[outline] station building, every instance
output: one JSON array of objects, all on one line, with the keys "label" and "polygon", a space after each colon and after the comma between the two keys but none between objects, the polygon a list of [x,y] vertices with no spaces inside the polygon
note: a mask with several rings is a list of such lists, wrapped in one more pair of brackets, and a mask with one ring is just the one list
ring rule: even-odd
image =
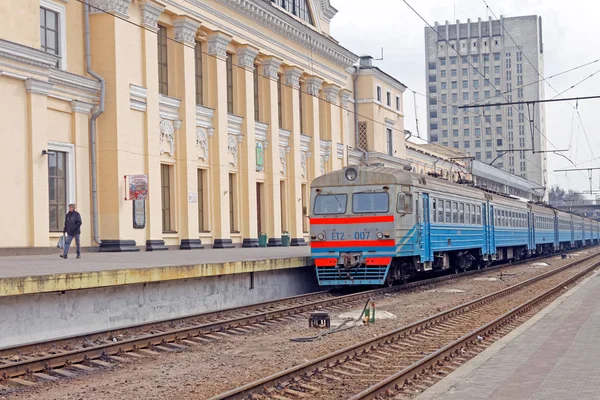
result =
[{"label": "station building", "polygon": [[[47,251],[55,246],[69,203],[76,203],[83,220],[82,245],[106,251],[155,250],[177,247],[182,248],[257,246],[260,233],[267,234],[269,246],[279,246],[288,233],[292,246],[304,245],[308,239],[309,182],[318,175],[347,165],[379,160],[394,164],[406,158],[402,94],[406,86],[377,68],[369,57],[360,58],[339,44],[330,34],[330,22],[337,12],[328,0],[88,0],[89,13],[81,0],[26,0],[0,3],[0,114],[7,128],[0,134],[8,150],[0,160],[1,204],[0,254],[17,254]],[[127,176],[147,176],[147,200],[125,200],[128,196]]]}]

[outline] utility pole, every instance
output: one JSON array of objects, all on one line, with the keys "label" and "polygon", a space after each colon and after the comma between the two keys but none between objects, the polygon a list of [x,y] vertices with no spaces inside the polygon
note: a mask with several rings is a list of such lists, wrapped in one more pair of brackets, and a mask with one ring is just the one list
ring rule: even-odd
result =
[{"label": "utility pole", "polygon": [[595,170],[600,170],[600,167],[591,167],[587,168],[580,168],[566,169],[554,170],[554,172],[561,172],[582,171],[588,171],[589,184],[590,188],[590,193],[591,195],[593,191],[592,184],[592,171]]}]

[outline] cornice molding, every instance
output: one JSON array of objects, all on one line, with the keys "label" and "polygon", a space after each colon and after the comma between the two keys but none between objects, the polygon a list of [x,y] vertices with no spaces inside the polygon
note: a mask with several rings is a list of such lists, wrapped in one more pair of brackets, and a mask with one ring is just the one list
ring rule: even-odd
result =
[{"label": "cornice molding", "polygon": [[195,46],[195,40],[197,32],[201,24],[200,22],[195,20],[188,17],[183,17],[185,18],[175,20],[173,24],[174,24],[174,32],[175,40],[190,46]]},{"label": "cornice molding", "polygon": [[300,147],[302,152],[308,152],[309,150],[309,146],[312,138],[313,137],[302,134],[300,136]]},{"label": "cornice molding", "polygon": [[396,80],[385,73],[381,71],[376,68],[371,68],[367,69],[360,69],[360,76],[366,75],[364,76],[372,75],[376,77],[402,93],[406,90],[406,86]]},{"label": "cornice molding", "polygon": [[142,26],[155,32],[159,31],[158,30],[158,20],[161,13],[165,10],[165,6],[153,0],[140,0],[139,5],[142,17]]},{"label": "cornice molding", "polygon": [[301,85],[300,84],[300,79],[303,74],[302,70],[296,67],[289,67],[284,70],[285,86],[290,86],[294,89],[300,89]]},{"label": "cornice molding", "polygon": [[89,114],[94,106],[94,104],[89,103],[75,100],[71,102],[72,111],[76,113]]},{"label": "cornice molding", "polygon": [[254,69],[254,62],[257,56],[258,56],[259,50],[249,45],[244,45],[237,48],[237,58],[239,66],[248,70],[253,71]]},{"label": "cornice molding", "polygon": [[341,103],[342,107],[346,109],[348,106],[349,101],[352,94],[353,93],[348,90],[344,89],[342,89],[341,94]]},{"label": "cornice molding", "polygon": [[51,90],[53,86],[51,83],[30,78],[24,81],[27,93],[42,95],[47,96]]},{"label": "cornice molding", "polygon": [[130,108],[139,111],[145,112],[147,108],[147,88],[138,85],[130,84]]},{"label": "cornice molding", "polygon": [[338,11],[337,9],[332,6],[329,0],[320,0],[321,6],[322,14],[325,20],[329,23],[337,13]]},{"label": "cornice molding", "polygon": [[181,104],[181,100],[171,97],[160,94],[159,97],[159,115],[161,119],[174,121],[179,119],[179,111]]},{"label": "cornice molding", "polygon": [[[300,44],[305,48],[310,48],[314,52],[325,57],[331,61],[346,68],[354,64],[359,57],[341,46],[332,40],[282,12],[281,15],[276,15],[269,3],[262,4],[261,0],[217,0],[217,2],[225,5],[271,29]],[[333,17],[337,11],[328,4],[322,3],[322,8],[325,19],[329,16]],[[189,3],[204,9],[210,9],[214,14],[214,10],[210,7],[201,5],[202,1],[198,0],[185,0]],[[328,0],[319,0],[328,3]]]},{"label": "cornice molding", "polygon": [[209,136],[212,136],[213,130],[212,119],[214,114],[214,110],[210,108],[204,107],[200,105],[196,105],[196,126],[199,127],[207,128]]},{"label": "cornice molding", "polygon": [[129,18],[129,7],[132,0],[88,0],[88,4],[90,5],[90,14],[102,14],[106,12],[120,16],[125,18]]},{"label": "cornice molding", "polygon": [[30,65],[45,68],[55,67],[59,59],[57,56],[37,49],[2,39],[0,39],[0,58],[5,58],[9,59]]},{"label": "cornice molding", "polygon": [[232,41],[232,37],[224,33],[219,31],[215,31],[208,35],[208,49],[207,51],[210,56],[215,56],[223,59],[227,59],[227,45]]},{"label": "cornice molding", "polygon": [[100,85],[98,81],[94,79],[58,69],[52,69],[49,78],[49,82],[57,86],[62,86],[69,87],[99,95],[100,89]]},{"label": "cornice molding", "polygon": [[278,75],[279,69],[282,63],[282,60],[272,56],[270,57],[266,57],[263,61],[262,65],[263,69],[263,76],[270,79],[277,79]]}]

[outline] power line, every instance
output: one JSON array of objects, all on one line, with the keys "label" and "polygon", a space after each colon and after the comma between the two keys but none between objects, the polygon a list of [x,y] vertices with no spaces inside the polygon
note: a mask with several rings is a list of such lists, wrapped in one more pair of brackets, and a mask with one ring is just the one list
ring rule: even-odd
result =
[{"label": "power line", "polygon": [[[568,98],[555,99],[539,100],[531,100],[513,101],[500,103],[496,103],[488,104],[491,106],[500,106],[522,104],[535,104],[540,103],[559,102],[575,100],[577,101],[581,100],[600,99],[600,95],[595,95],[593,96],[576,97]],[[459,109],[472,108],[481,108],[487,105],[463,105],[458,107]]]},{"label": "power line", "polygon": [[583,79],[566,89],[551,98],[554,99],[561,96],[566,92],[574,88],[580,84],[591,78],[595,75],[599,73],[600,73],[600,70],[595,71],[595,72]]}]

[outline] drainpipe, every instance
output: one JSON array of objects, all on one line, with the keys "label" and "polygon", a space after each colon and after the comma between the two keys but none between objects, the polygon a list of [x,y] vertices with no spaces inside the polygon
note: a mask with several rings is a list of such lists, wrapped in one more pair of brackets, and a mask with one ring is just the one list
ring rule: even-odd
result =
[{"label": "drainpipe", "polygon": [[355,148],[362,152],[365,160],[365,163],[368,167],[369,161],[368,150],[360,148],[359,145],[358,119],[358,102],[357,85],[357,81],[360,74],[360,66],[354,66],[355,71],[353,75],[353,86],[354,108],[354,117],[355,139]]},{"label": "drainpipe", "polygon": [[84,5],[85,45],[85,51],[86,71],[100,83],[100,103],[93,113],[90,120],[90,148],[91,166],[92,212],[93,232],[94,240],[99,246],[101,243],[99,232],[98,212],[97,179],[96,138],[96,119],[104,112],[105,104],[105,79],[92,70],[91,66],[90,33],[89,14],[90,10],[89,5],[86,1]]}]

